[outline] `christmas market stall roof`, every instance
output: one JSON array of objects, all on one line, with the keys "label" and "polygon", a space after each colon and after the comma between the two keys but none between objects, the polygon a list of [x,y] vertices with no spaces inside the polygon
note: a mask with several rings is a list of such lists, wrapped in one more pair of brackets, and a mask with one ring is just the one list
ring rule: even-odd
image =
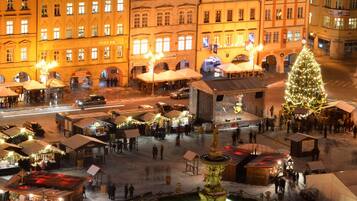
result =
[{"label": "christmas market stall roof", "polygon": [[316,140],[319,138],[313,136],[301,133],[296,133],[294,134],[293,134],[285,138],[287,139],[294,142],[300,142],[306,140],[311,140],[309,139]]},{"label": "christmas market stall roof", "polygon": [[352,105],[344,101],[335,101],[333,102],[329,102],[327,106],[324,107],[324,109],[329,108],[335,107],[344,111],[348,113],[352,113],[356,108]]},{"label": "christmas market stall roof", "polygon": [[4,82],[6,83],[2,83],[1,82],[0,87],[10,88],[17,87],[23,87],[23,83],[15,82]]},{"label": "christmas market stall roof", "polygon": [[165,113],[164,116],[170,119],[179,118],[183,113],[180,111],[176,110],[172,110],[172,111]]},{"label": "christmas market stall roof", "polygon": [[229,74],[236,73],[247,72],[258,71],[262,71],[262,70],[261,66],[254,64],[254,68],[253,65],[249,62],[244,62],[237,64],[231,63],[227,63],[219,65],[218,68],[222,70],[225,73],[231,73]]},{"label": "christmas market stall roof", "polygon": [[257,144],[249,143],[251,144],[247,144],[239,145],[238,148],[243,150],[250,151],[252,153],[256,152],[256,153],[260,154],[269,153],[276,153],[276,151],[272,148],[268,146],[261,144]]},{"label": "christmas market stall roof", "polygon": [[251,78],[237,79],[233,79],[211,80],[202,80],[191,83],[191,86],[206,93],[213,95],[235,95],[241,93],[250,93],[264,91],[266,88],[264,81],[259,78],[253,77],[249,77]]},{"label": "christmas market stall roof", "polygon": [[92,118],[85,118],[75,123],[74,125],[80,128],[84,129],[96,124],[99,124],[103,126],[107,125],[111,125],[109,123],[102,121],[98,119]]},{"label": "christmas market stall roof", "polygon": [[65,114],[66,113],[60,113],[65,115],[65,119],[66,118],[69,119],[73,121],[87,118],[91,118],[95,117],[97,119],[107,119],[111,117],[111,115],[105,112],[94,112],[90,113],[86,113],[74,114],[70,114],[66,115]]},{"label": "christmas market stall roof", "polygon": [[[146,72],[148,73],[144,73],[137,75],[137,77],[136,78],[140,80],[145,82],[150,83],[152,82],[152,77],[153,79],[152,75],[153,76],[152,72]],[[157,75],[159,74],[154,73],[154,82],[157,82]]]},{"label": "christmas market stall roof", "polygon": [[0,87],[0,97],[8,97],[15,96],[19,96],[19,95],[10,89],[5,87]]},{"label": "christmas market stall roof", "polygon": [[177,70],[176,73],[180,74],[182,76],[186,79],[200,79],[202,78],[202,74],[201,74],[190,68],[185,68],[183,69]]},{"label": "christmas market stall roof", "polygon": [[32,134],[34,133],[26,128],[21,128],[14,126],[16,127],[12,127],[8,129],[2,131],[2,133],[3,133],[9,137],[10,138],[16,137],[18,135],[28,133],[28,134]]},{"label": "christmas market stall roof", "polygon": [[154,121],[156,117],[156,114],[155,114],[151,112],[147,112],[147,113],[141,115],[137,118],[141,121],[146,122]]},{"label": "christmas market stall roof", "polygon": [[46,89],[46,86],[42,84],[37,81],[33,80],[31,80],[29,81],[23,82],[23,88],[28,91],[35,90],[41,90]]},{"label": "christmas market stall roof", "polygon": [[167,71],[162,72],[157,75],[157,78],[155,78],[155,81],[162,82],[172,81],[183,80],[186,78],[184,77],[180,74],[176,72],[171,70],[167,70]]},{"label": "christmas market stall roof", "polygon": [[34,139],[32,140],[28,140],[23,142],[18,145],[21,147],[22,147],[21,152],[22,152],[28,156],[30,156],[33,154],[39,154],[43,153],[54,152],[63,154],[63,151],[43,141]]},{"label": "christmas market stall roof", "polygon": [[254,160],[250,161],[246,166],[245,164],[246,169],[248,167],[267,168],[271,168],[277,165],[278,162],[281,161],[287,157],[283,154],[276,153],[274,154],[264,154],[257,156]]},{"label": "christmas market stall roof", "polygon": [[63,140],[61,143],[62,144],[67,147],[71,149],[76,151],[86,146],[104,146],[108,145],[104,142],[95,138],[79,134],[77,134],[75,135],[70,137]]},{"label": "christmas market stall roof", "polygon": [[46,83],[47,87],[52,88],[64,88],[66,86],[64,82],[61,80],[53,78],[49,79]]}]

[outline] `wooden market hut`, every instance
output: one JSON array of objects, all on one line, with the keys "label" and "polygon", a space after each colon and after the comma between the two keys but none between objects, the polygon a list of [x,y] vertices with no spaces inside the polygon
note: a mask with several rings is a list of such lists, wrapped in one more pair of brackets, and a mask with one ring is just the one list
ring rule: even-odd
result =
[{"label": "wooden market hut", "polygon": [[5,185],[4,190],[10,191],[10,195],[16,195],[25,200],[36,200],[59,201],[83,201],[83,187],[86,181],[86,178],[82,177],[71,176],[62,174],[51,173],[40,171],[37,172],[33,172],[24,176],[22,181],[22,176],[19,174],[13,176]]},{"label": "wooden market hut", "polygon": [[318,138],[317,138],[313,136],[301,133],[296,133],[287,137],[286,139],[290,140],[291,143],[290,148],[290,155],[292,156],[299,157],[303,157],[312,156],[313,152],[314,149],[318,149]]},{"label": "wooden market hut", "polygon": [[198,154],[192,151],[188,150],[183,156],[183,158],[185,161],[185,173],[189,173],[193,175],[198,175],[199,173],[199,163],[200,159]]},{"label": "wooden market hut", "polygon": [[24,93],[25,97],[25,102],[29,104],[32,103],[37,103],[44,102],[45,100],[45,92],[46,86],[34,80],[30,80],[30,81],[23,82]]},{"label": "wooden market hut", "polygon": [[12,175],[15,174],[20,171],[18,164],[17,166],[17,161],[19,160],[21,156],[19,153],[21,153],[21,147],[14,144],[7,143],[2,140],[1,142],[0,140],[0,176]]},{"label": "wooden market hut", "polygon": [[48,80],[47,79],[46,86],[48,88],[49,98],[51,102],[54,101],[59,101],[63,99],[64,93],[64,89],[66,86],[63,81],[58,79],[52,78]]},{"label": "wooden market hut", "polygon": [[27,140],[29,135],[34,136],[34,133],[26,128],[20,128],[16,126],[14,126],[0,132],[7,136],[7,138],[5,138],[8,143],[18,144],[22,142]]},{"label": "wooden market hut", "polygon": [[[129,129],[124,131],[124,147],[127,140],[129,140],[129,147],[130,150],[135,149],[138,151],[138,138],[140,135],[140,133],[138,129]],[[133,147],[130,148],[130,146],[131,146]]]},{"label": "wooden market hut", "polygon": [[110,133],[114,133],[114,129],[113,131],[112,126],[113,125],[108,122],[103,121],[99,119],[93,118],[85,118],[73,124],[73,132],[79,134],[81,134],[94,137],[104,141],[108,141],[109,139],[109,135]]},{"label": "wooden market hut", "polygon": [[10,108],[16,105],[17,105],[18,101],[19,94],[15,93],[15,92],[8,88],[2,87],[0,87],[0,108]]},{"label": "wooden market hut", "polygon": [[307,170],[311,173],[326,173],[326,168],[322,161],[309,161],[308,163],[307,161],[306,167],[307,165]]},{"label": "wooden market hut", "polygon": [[70,137],[62,141],[61,144],[68,148],[66,151],[68,153],[73,152],[75,153],[74,158],[75,162],[78,167],[89,166],[93,164],[100,164],[105,162],[105,156],[106,152],[105,148],[107,145],[107,143],[92,137],[79,134]]},{"label": "wooden market hut", "polygon": [[1,82],[0,87],[4,87],[10,89],[19,95],[19,101],[23,101],[23,83],[15,82],[4,82],[6,83],[2,83]]}]

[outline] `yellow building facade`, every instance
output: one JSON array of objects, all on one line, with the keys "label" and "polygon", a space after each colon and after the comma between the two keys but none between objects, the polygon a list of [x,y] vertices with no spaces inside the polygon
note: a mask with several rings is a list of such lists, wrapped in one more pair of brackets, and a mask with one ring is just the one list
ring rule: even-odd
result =
[{"label": "yellow building facade", "polygon": [[344,1],[338,0],[311,0],[310,5],[309,41],[310,45],[317,54],[324,55],[328,55],[332,58],[339,59],[350,57],[355,57],[357,54],[357,0],[348,0]]},{"label": "yellow building facade", "polygon": [[169,69],[173,70],[188,67],[194,68],[195,66],[196,49],[195,45],[196,41],[196,15],[197,4],[196,0],[169,0],[165,1],[151,0],[131,0],[131,18],[130,43],[131,47],[130,56],[130,66],[131,78],[135,78],[136,75],[148,71],[147,66],[147,60],[144,55],[150,51],[155,54],[156,53],[163,52],[163,58],[155,64],[155,73],[165,69]]},{"label": "yellow building facade", "polygon": [[0,57],[0,83],[5,82],[9,82],[19,80],[36,79],[36,71],[34,67],[36,60],[36,29],[37,31],[36,22],[36,1],[2,1],[0,4]]}]

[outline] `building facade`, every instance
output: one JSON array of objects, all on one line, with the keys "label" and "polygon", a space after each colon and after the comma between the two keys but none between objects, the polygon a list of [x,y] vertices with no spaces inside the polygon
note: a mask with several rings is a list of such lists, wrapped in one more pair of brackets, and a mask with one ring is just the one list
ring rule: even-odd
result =
[{"label": "building facade", "polygon": [[131,78],[135,78],[136,75],[148,71],[147,67],[147,60],[144,55],[150,52],[154,54],[163,52],[163,58],[158,62],[154,68],[156,72],[169,69],[173,70],[188,67],[195,68],[196,46],[196,20],[197,0],[169,0],[165,1],[151,0],[132,0],[131,5],[130,46],[130,68]]},{"label": "building facade", "polygon": [[30,79],[36,79],[36,69],[34,68],[36,61],[36,32],[37,28],[36,19],[36,1],[19,0],[15,1],[2,1],[0,5],[0,58],[0,83],[7,81],[24,81]]},{"label": "building facade", "polygon": [[339,59],[356,56],[357,54],[357,0],[348,0],[344,1],[340,0],[310,0],[310,12],[309,35],[309,41],[310,45],[314,50],[317,53],[321,55],[328,55],[332,58]]}]

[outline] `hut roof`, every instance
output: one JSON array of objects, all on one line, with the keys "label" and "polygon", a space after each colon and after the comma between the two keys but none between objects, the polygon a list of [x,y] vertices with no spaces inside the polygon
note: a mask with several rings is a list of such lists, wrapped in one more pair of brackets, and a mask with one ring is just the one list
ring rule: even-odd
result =
[{"label": "hut roof", "polygon": [[103,146],[107,145],[106,143],[102,141],[92,137],[86,136],[80,134],[76,134],[76,135],[70,137],[70,138],[65,139],[60,143],[62,144],[69,148],[73,150],[77,150],[81,148],[90,144],[94,144],[98,146]]},{"label": "hut roof", "polygon": [[18,145],[23,148],[22,149],[21,152],[22,152],[28,156],[29,156],[32,154],[37,154],[41,152],[46,150],[50,150],[54,152],[61,153],[62,153],[62,151],[55,147],[51,145],[46,142],[40,140],[36,140],[34,139],[32,140],[28,140],[21,143]]},{"label": "hut roof", "polygon": [[0,87],[0,97],[8,97],[15,96],[19,96],[17,93],[8,88],[2,87]]},{"label": "hut roof", "polygon": [[23,86],[25,90],[29,91],[34,90],[39,90],[46,89],[46,86],[42,84],[37,81],[33,80],[28,81],[24,82],[23,81]]}]

